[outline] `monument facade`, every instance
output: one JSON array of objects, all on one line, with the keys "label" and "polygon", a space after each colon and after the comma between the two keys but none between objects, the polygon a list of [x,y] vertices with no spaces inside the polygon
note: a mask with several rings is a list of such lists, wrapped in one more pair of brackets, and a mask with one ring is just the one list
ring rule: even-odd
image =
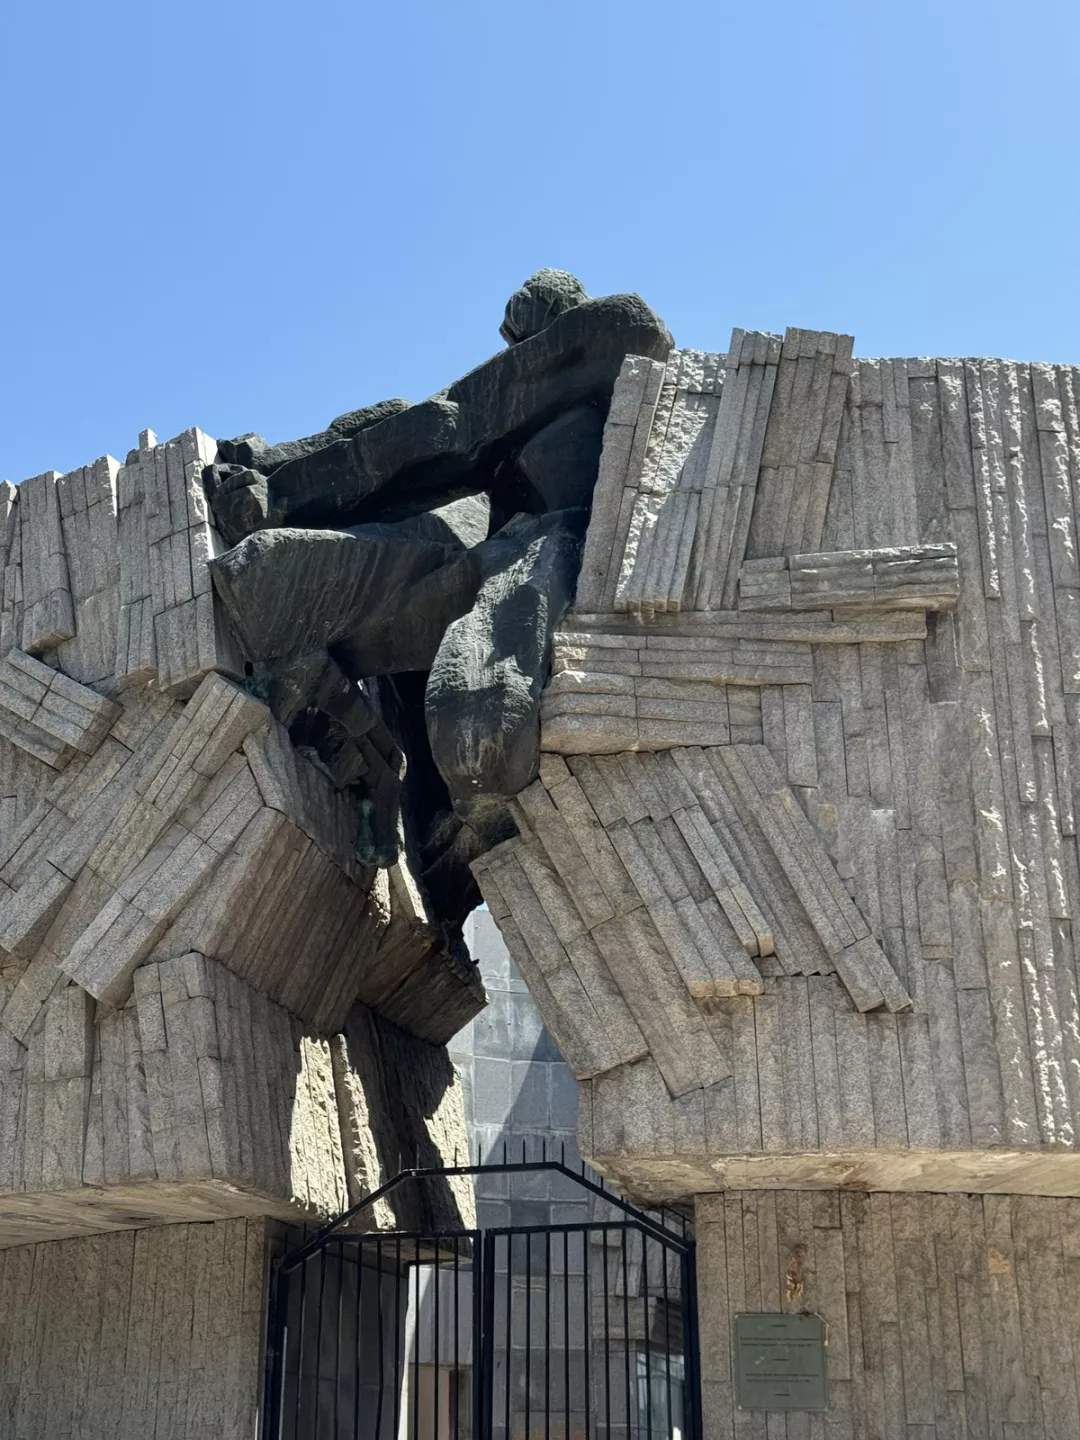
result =
[{"label": "monument facade", "polygon": [[[297,442],[144,435],[127,457],[2,487],[0,506],[0,1433],[250,1435],[256,1423],[268,1267],[287,1223],[327,1219],[415,1158],[448,1163],[466,1139],[446,1042],[485,1002],[461,927],[482,896],[580,1088],[580,1153],[642,1203],[695,1203],[705,1435],[1031,1440],[1079,1434],[1080,1002],[1072,922],[1080,902],[1075,786],[1080,775],[1080,369],[992,360],[854,360],[852,337],[817,331],[735,332],[726,353],[683,351],[637,296],[589,299],[573,277],[545,270],[509,301],[502,352],[427,402],[381,401]],[[824,1349],[824,1365],[781,1393],[747,1383],[743,1355],[773,1356],[771,1333]],[[386,1226],[471,1221],[472,1191],[448,1180],[423,1217],[379,1212]]]}]

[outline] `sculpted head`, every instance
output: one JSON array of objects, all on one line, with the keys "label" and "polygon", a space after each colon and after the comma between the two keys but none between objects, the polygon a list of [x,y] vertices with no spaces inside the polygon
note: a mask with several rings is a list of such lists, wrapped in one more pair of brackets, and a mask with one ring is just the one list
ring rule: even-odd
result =
[{"label": "sculpted head", "polygon": [[524,283],[509,299],[500,332],[507,344],[512,345],[527,339],[541,331],[553,322],[557,316],[589,299],[588,295],[580,281],[568,272],[554,269],[541,269],[527,279]]}]

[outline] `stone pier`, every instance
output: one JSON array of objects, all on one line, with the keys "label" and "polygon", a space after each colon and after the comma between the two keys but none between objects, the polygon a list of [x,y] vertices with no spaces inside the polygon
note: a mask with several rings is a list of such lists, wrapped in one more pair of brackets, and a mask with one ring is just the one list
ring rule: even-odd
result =
[{"label": "stone pier", "polygon": [[[337,784],[245,686],[246,670],[212,590],[206,561],[219,546],[201,482],[217,444],[195,429],[162,445],[147,431],[122,466],[108,457],[64,476],[51,473],[0,488],[0,1375],[0,1436],[253,1438],[261,1409],[269,1263],[301,1225],[322,1223],[416,1158],[435,1165],[466,1146],[460,1091],[444,1042],[485,1003],[477,972],[432,914],[405,847],[391,866],[368,865],[357,851],[365,795]],[[446,1221],[472,1216],[471,1192],[444,1187]],[[383,1223],[411,1223],[404,1210]]]}]

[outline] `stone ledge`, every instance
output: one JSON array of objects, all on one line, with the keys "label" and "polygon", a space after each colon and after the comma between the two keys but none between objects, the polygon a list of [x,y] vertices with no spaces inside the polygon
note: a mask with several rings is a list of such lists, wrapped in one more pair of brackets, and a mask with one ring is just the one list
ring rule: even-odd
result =
[{"label": "stone ledge", "polygon": [[[22,1045],[0,1033],[0,1245],[149,1224],[261,1214],[322,1223],[396,1172],[402,1155],[432,1157],[466,1150],[459,1091],[446,1054],[357,1005],[338,1035],[322,1038],[217,962],[195,953],[137,968],[133,998],[119,1011],[101,1007],[76,984],[54,991]],[[441,1200],[447,1225],[469,1219],[471,1199],[464,1189],[445,1186]],[[404,1194],[374,1216],[376,1224],[405,1223],[415,1200]]]},{"label": "stone ledge", "polygon": [[765,612],[839,610],[850,616],[871,611],[941,611],[955,608],[960,590],[957,548],[951,544],[799,554],[784,558],[746,561],[740,572],[738,604],[740,612]]},{"label": "stone ledge", "polygon": [[1080,1152],[1044,1150],[978,1150],[954,1151],[925,1149],[850,1151],[765,1155],[710,1155],[690,1150],[668,1155],[623,1154],[601,1150],[590,1152],[589,1164],[628,1192],[651,1204],[678,1200],[693,1192],[699,1205],[720,1198],[709,1192],[769,1190],[925,1192],[1080,1197]]}]

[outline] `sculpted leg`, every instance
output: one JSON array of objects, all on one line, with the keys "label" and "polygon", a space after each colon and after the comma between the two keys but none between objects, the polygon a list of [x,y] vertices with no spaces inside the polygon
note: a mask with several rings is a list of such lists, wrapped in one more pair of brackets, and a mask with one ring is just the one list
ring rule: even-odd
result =
[{"label": "sculpted leg", "polygon": [[488,803],[501,810],[505,799],[519,792],[535,778],[539,760],[539,700],[549,664],[551,636],[572,600],[579,565],[585,512],[578,510],[533,517],[519,515],[500,534],[507,551],[483,582],[472,610],[449,626],[429,676],[425,700],[427,727],[433,755],[458,814],[479,818]]}]

